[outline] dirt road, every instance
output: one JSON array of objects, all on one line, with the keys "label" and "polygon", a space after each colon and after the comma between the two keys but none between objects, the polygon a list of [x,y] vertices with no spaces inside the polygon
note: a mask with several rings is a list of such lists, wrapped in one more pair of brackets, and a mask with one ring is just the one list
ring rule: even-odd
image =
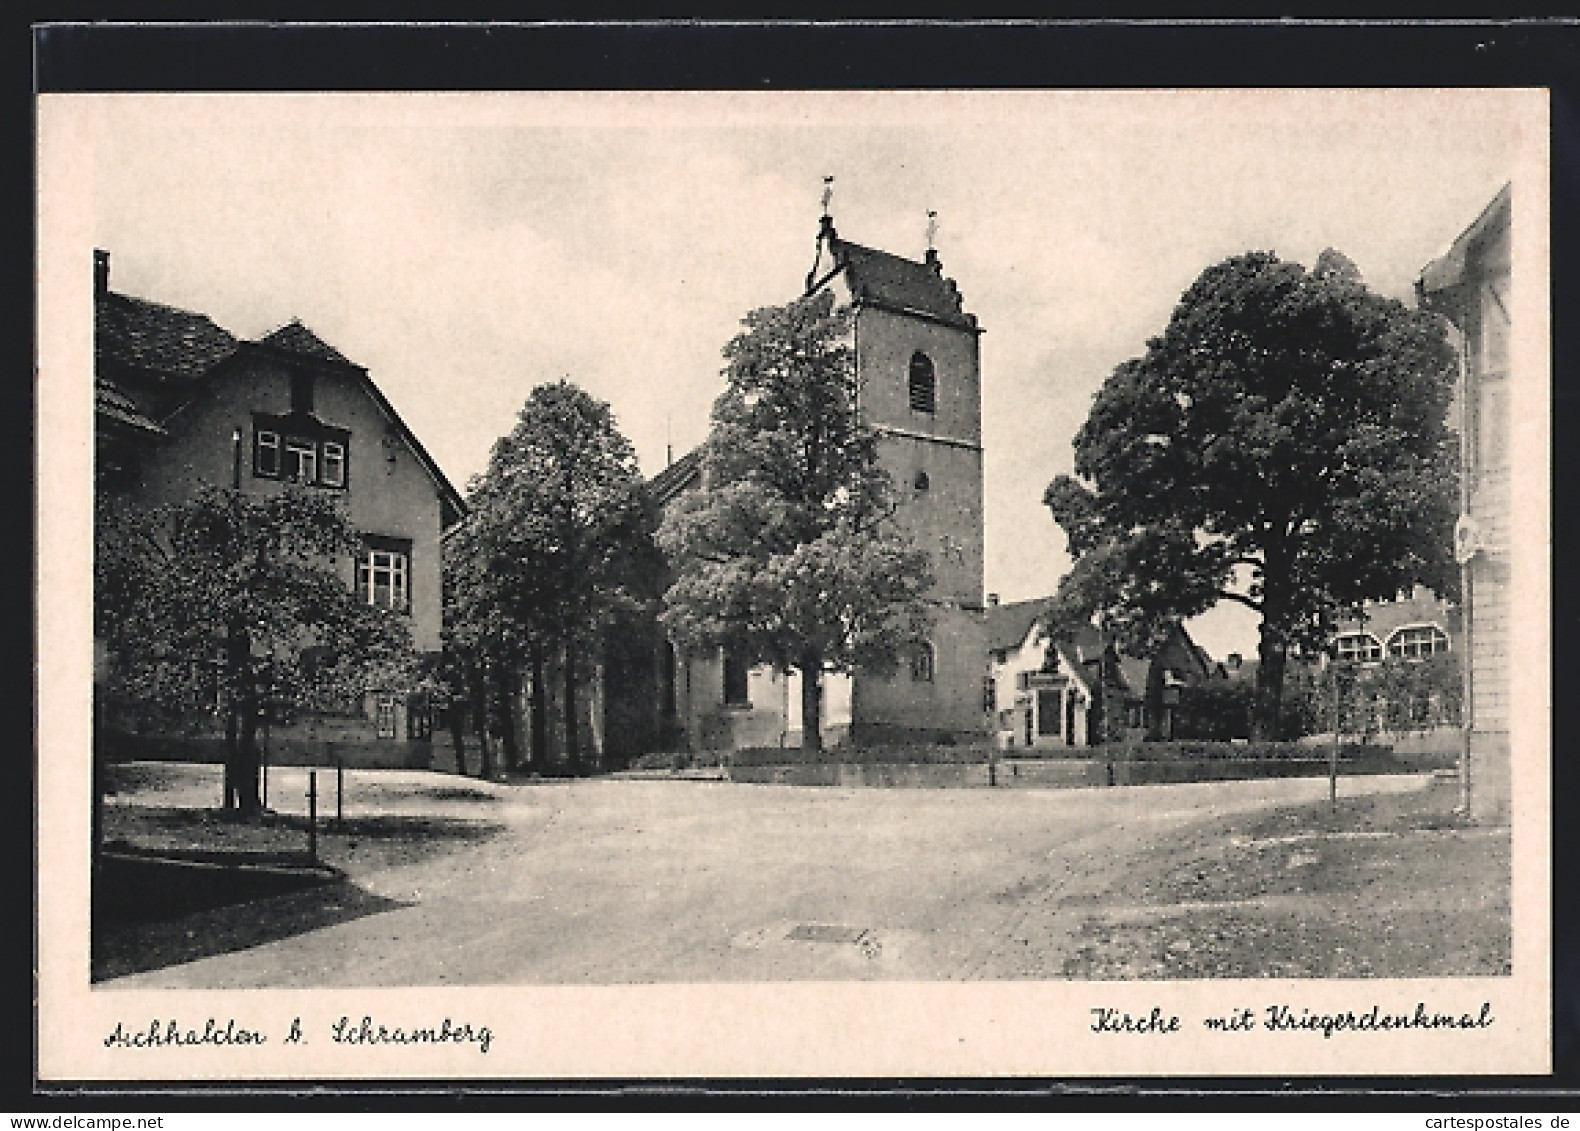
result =
[{"label": "dirt road", "polygon": [[[829,979],[974,979],[1067,975],[1091,937],[1082,930],[1133,868],[1156,857],[1159,847],[1227,818],[1326,798],[1326,781],[1294,779],[1099,790],[949,790],[800,788],[691,781],[588,781],[490,788],[470,805],[499,831],[487,838],[413,863],[352,865],[353,878],[381,910],[275,941],[102,983],[105,988],[373,986]],[[1397,795],[1427,790],[1425,777],[1365,777],[1342,782],[1343,796]],[[466,795],[449,793],[440,804],[447,815],[468,812]],[[267,902],[249,913],[269,915]]]}]

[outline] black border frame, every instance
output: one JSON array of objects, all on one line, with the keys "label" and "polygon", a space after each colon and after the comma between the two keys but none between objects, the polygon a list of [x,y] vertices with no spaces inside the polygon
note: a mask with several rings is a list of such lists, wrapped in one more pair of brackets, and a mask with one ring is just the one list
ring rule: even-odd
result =
[{"label": "black border frame", "polygon": [[[1580,674],[1580,594],[1562,584],[1573,572],[1580,446],[1566,443],[1580,421],[1575,324],[1562,313],[1580,309],[1576,205],[1580,200],[1580,23],[1547,19],[1491,21],[924,21],[543,20],[506,23],[246,23],[226,5],[206,5],[189,15],[233,22],[89,22],[75,14],[32,25],[32,96],[40,93],[134,91],[713,89],[1277,87],[1546,87],[1551,95],[1553,703],[1564,703]],[[1580,797],[1573,739],[1555,730],[1553,748],[1553,1074],[1543,1077],[1272,1078],[917,1080],[547,1080],[505,1084],[424,1080],[379,1083],[41,1084],[34,1074],[28,1094],[6,1082],[17,1109],[89,1111],[138,1106],[171,1112],[298,1105],[357,1110],[500,1110],[575,1101],[582,1108],[672,1110],[831,1106],[852,1110],[1165,1104],[1173,1111],[1262,1110],[1352,1104],[1373,1111],[1555,1108],[1552,1100],[1580,1095],[1580,897],[1573,863],[1580,858],[1580,822],[1569,819]],[[31,390],[10,389],[12,421],[32,420]]]}]

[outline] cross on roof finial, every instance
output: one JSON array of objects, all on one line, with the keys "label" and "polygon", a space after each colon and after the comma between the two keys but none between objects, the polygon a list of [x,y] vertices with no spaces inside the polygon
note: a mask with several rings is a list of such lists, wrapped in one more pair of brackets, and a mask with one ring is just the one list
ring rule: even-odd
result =
[{"label": "cross on roof finial", "polygon": [[932,251],[936,250],[935,246],[938,227],[936,210],[927,210],[928,220],[926,230],[927,250]]},{"label": "cross on roof finial", "polygon": [[824,186],[821,197],[822,209],[824,218],[829,216],[829,206],[832,198],[834,177],[833,175],[825,175],[823,179]]}]

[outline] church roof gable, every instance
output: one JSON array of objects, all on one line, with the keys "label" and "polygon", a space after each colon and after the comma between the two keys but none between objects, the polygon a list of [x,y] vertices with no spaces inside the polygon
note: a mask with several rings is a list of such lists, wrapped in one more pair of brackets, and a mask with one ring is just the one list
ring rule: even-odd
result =
[{"label": "church roof gable", "polygon": [[962,310],[962,298],[952,280],[947,279],[931,266],[879,250],[840,240],[836,248],[854,299],[909,313],[919,313],[964,328],[975,328],[976,319]]}]

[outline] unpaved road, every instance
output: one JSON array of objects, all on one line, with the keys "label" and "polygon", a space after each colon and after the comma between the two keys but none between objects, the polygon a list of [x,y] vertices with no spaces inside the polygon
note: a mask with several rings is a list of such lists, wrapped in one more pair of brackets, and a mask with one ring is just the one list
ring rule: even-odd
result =
[{"label": "unpaved road", "polygon": [[[100,983],[106,988],[198,988],[888,979],[932,980],[1056,976],[1081,942],[1080,929],[1132,866],[1160,843],[1223,819],[1326,798],[1325,779],[1293,779],[1095,790],[847,789],[746,785],[722,782],[599,780],[488,788],[494,799],[441,801],[446,815],[465,812],[502,827],[494,836],[415,863],[352,868],[353,879],[383,910],[252,947]],[[1411,776],[1346,778],[1341,797],[1425,791],[1430,778]],[[247,912],[268,915],[270,900]]]}]

